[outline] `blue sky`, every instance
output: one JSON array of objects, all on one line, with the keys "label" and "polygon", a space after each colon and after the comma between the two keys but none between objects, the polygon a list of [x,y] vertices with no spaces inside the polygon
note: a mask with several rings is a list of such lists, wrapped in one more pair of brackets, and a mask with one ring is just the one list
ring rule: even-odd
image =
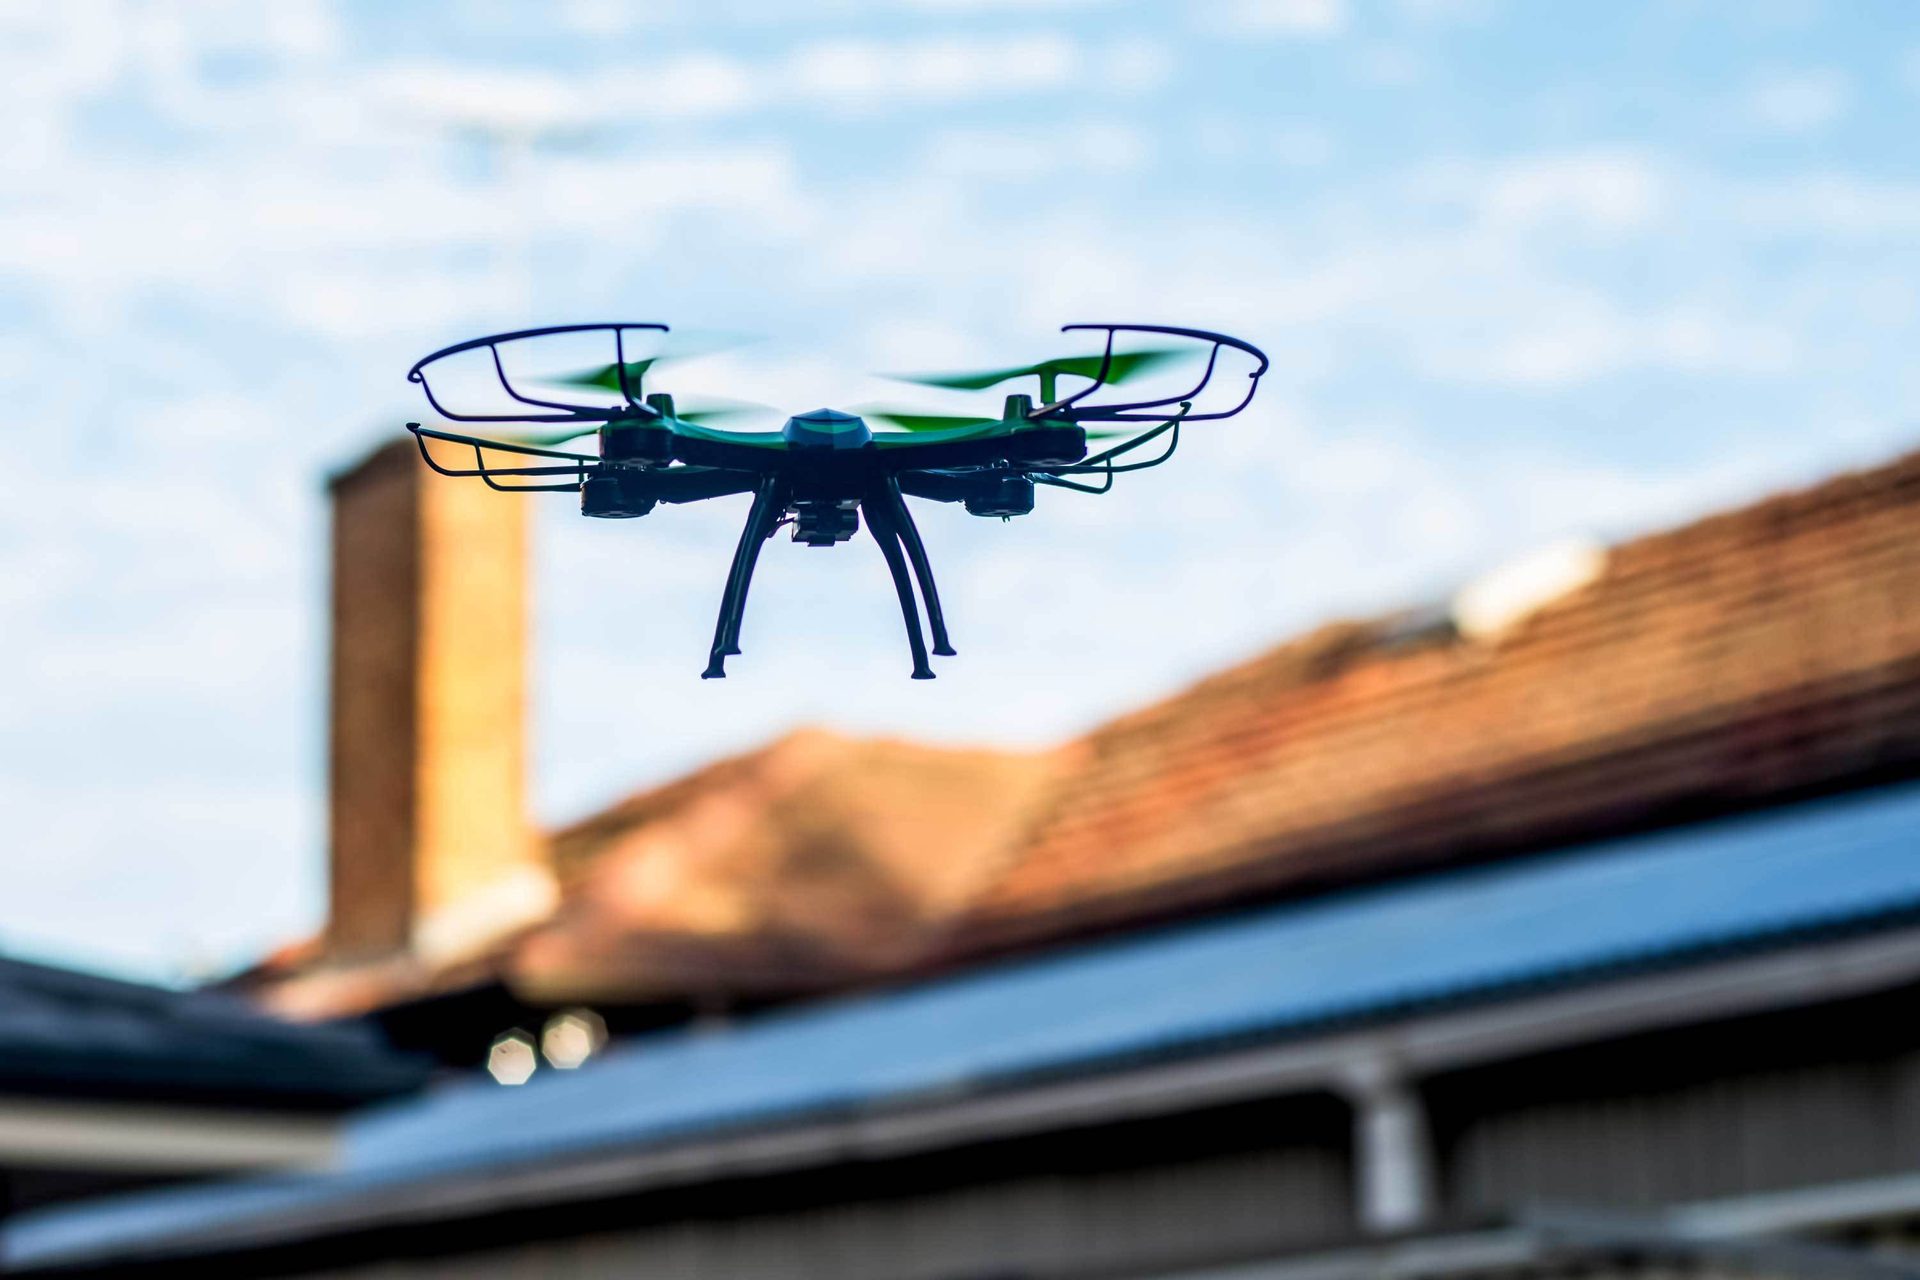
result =
[{"label": "blue sky", "polygon": [[961,651],[934,683],[910,683],[882,566],[863,543],[830,555],[777,544],[757,580],[744,655],[724,684],[696,678],[742,507],[721,502],[632,522],[582,522],[556,497],[537,523],[534,796],[550,822],[801,721],[956,741],[1049,742],[1325,618],[1429,599],[1526,548],[1569,534],[1623,535],[1898,452],[1920,440],[1920,8],[1902,0],[1590,3],[1501,0],[1134,0],[348,4],[0,3],[0,386],[10,410],[0,504],[0,798],[10,821],[0,869],[0,947],[170,977],[222,966],[317,926],[322,912],[325,514],[319,481],[417,410],[403,371],[425,350],[496,328],[612,317],[764,335],[757,345],[682,367],[677,385],[800,409],[900,395],[868,371],[1032,359],[1072,320],[1141,320],[1225,327],[1266,347],[1276,366],[1250,415],[1189,439],[1176,463],[1099,500],[1052,493],[1033,517],[1003,525],[940,509],[923,516]]}]

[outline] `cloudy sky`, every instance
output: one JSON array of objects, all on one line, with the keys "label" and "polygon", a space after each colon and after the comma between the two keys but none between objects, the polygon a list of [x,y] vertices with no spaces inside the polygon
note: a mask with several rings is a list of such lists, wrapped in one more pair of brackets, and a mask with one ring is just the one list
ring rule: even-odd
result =
[{"label": "cloudy sky", "polygon": [[770,549],[732,679],[697,679],[743,503],[665,511],[643,522],[583,522],[552,497],[538,520],[534,793],[549,822],[801,721],[951,740],[1038,743],[1061,737],[1325,618],[1434,598],[1527,548],[1574,533],[1622,536],[1920,443],[1920,8],[1904,1],[1516,0],[917,0],[376,3],[0,3],[0,383],[9,416],[0,494],[0,948],[173,978],[226,966],[319,924],[323,862],[324,476],[418,413],[403,371],[436,345],[520,325],[615,317],[762,335],[756,346],[681,367],[674,385],[805,409],[884,395],[868,372],[1029,359],[1058,350],[1060,323],[1108,319],[1208,325],[1244,334],[1274,355],[1274,373],[1246,418],[1190,437],[1178,461],[1099,500],[1045,492],[1040,513],[1005,525],[942,509],[924,515],[962,656],[911,683],[883,567],[870,546]]}]

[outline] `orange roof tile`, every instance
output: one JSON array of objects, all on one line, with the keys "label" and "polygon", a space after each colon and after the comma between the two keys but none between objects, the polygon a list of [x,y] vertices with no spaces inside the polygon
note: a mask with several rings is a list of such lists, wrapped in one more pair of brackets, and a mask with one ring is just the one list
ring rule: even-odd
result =
[{"label": "orange roof tile", "polygon": [[950,919],[998,867],[1008,843],[1032,818],[1032,806],[1056,772],[1056,756],[931,747],[903,742],[857,740],[809,729],[634,797],[553,836],[552,850],[565,889],[561,911],[520,945],[510,967],[514,987],[532,998],[774,995],[838,985],[895,969],[923,951],[935,923]]},{"label": "orange roof tile", "polygon": [[501,974],[535,1001],[763,998],[806,993],[1259,897],[1522,851],[1920,769],[1920,452],[1888,465],[1612,548],[1598,576],[1489,637],[1464,637],[1434,613],[1330,624],[1044,755],[940,748],[803,731],[635,796],[551,836],[563,904],[552,920],[453,971],[431,973],[407,956],[341,971],[295,953],[262,968],[264,998],[303,1016],[354,1011]]},{"label": "orange roof tile", "polygon": [[1449,626],[1413,626],[1407,616],[1327,626],[1089,734],[1083,764],[1063,777],[1043,816],[1003,874],[970,906],[944,950],[949,959],[1259,895],[1582,838],[1920,764],[1920,453],[1890,464],[1613,548],[1600,576],[1488,639],[1466,639]]}]

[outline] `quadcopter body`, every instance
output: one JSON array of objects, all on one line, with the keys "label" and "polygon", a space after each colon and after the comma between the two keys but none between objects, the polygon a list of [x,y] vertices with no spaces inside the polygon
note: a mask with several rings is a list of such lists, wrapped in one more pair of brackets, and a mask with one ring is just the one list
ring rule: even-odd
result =
[{"label": "quadcopter body", "polygon": [[[793,541],[821,548],[852,540],[864,522],[886,561],[901,606],[916,679],[934,678],[928,657],[954,655],[924,543],[905,500],[908,496],[960,505],[972,515],[1007,519],[1033,511],[1037,486],[1107,493],[1116,474],[1157,466],[1173,456],[1182,424],[1230,417],[1245,408],[1269,362],[1249,343],[1208,331],[1144,325],[1074,325],[1065,330],[1104,333],[1103,352],[1010,369],[912,380],[957,390],[982,390],[1023,377],[1037,378],[1039,395],[1008,394],[997,418],[880,411],[860,415],[824,408],[791,416],[778,431],[733,431],[710,425],[723,411],[681,413],[671,395],[642,387],[659,357],[628,360],[628,334],[668,332],[663,324],[589,324],[533,329],[475,339],[425,356],[409,373],[442,418],[461,423],[544,425],[558,429],[535,435],[480,437],[409,422],[427,464],[442,475],[477,478],[501,491],[576,492],[585,517],[642,518],[661,506],[750,493],[753,501],[727,579],[704,679],[725,677],[725,658],[737,654],[746,599],[761,548],[780,527],[791,527]],[[501,353],[546,337],[607,334],[613,360],[608,366],[547,381],[617,392],[612,406],[527,394]],[[1142,351],[1115,350],[1120,334],[1147,334],[1174,340],[1206,365],[1196,381],[1173,395],[1102,403],[1101,390],[1184,353],[1182,347]],[[506,403],[493,413],[451,407],[429,379],[458,359],[482,355]],[[1194,409],[1219,369],[1225,351],[1253,361],[1244,392],[1217,409]],[[450,465],[428,442],[472,451],[473,465]],[[588,435],[598,442],[594,455],[557,447]],[[1089,439],[1121,435],[1121,442],[1090,454]],[[1161,441],[1155,456],[1136,461],[1135,450]],[[1084,384],[1061,396],[1061,379]]]}]

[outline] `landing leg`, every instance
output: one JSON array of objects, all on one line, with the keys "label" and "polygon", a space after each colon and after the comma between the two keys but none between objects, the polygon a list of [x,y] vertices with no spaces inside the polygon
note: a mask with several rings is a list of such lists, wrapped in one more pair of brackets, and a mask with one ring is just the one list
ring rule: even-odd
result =
[{"label": "landing leg", "polygon": [[[757,536],[750,539],[737,590],[737,597],[725,642],[724,655],[729,656],[740,654],[740,631],[753,574],[761,551],[774,532],[779,514],[785,504],[781,496],[776,494],[762,520]],[[752,532],[752,516],[750,512],[750,532]]]},{"label": "landing leg", "polygon": [[737,640],[748,580],[761,543],[765,540],[778,514],[777,479],[768,475],[760,481],[728,575],[707,668],[702,674],[703,679],[725,678],[724,660]]},{"label": "landing leg", "polygon": [[926,550],[902,495],[896,478],[888,476],[885,483],[889,514],[896,527],[924,599],[933,644],[932,653],[936,656],[954,656],[956,651],[951,646]]},{"label": "landing leg", "polygon": [[875,490],[863,503],[867,526],[883,553],[893,580],[905,623],[914,666],[912,679],[935,679],[929,664],[916,602],[905,559],[900,548],[900,534],[895,526],[883,491]]}]

